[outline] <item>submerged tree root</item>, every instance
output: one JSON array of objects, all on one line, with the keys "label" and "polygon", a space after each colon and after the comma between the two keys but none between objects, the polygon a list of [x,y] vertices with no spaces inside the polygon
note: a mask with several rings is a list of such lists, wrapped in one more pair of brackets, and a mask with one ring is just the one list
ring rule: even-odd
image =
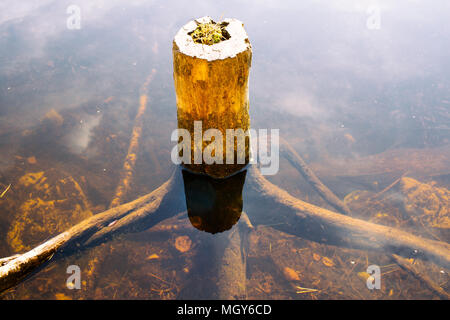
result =
[{"label": "submerged tree root", "polygon": [[[369,250],[378,250],[405,257],[414,254],[415,258],[430,259],[445,267],[450,267],[450,244],[419,237],[398,229],[372,223],[334,212],[305,202],[292,196],[287,192],[272,184],[254,166],[249,169],[250,174],[248,183],[258,196],[258,203],[276,208],[270,212],[258,210],[251,217],[254,223],[283,223],[277,228],[290,233],[311,240],[332,245]],[[86,220],[28,252],[10,260],[0,268],[0,292],[16,284],[37,267],[50,258],[57,251],[75,244],[83,246],[96,244],[117,233],[144,230],[183,210],[175,207],[183,203],[181,173],[177,169],[173,176],[156,190],[136,200],[108,210]],[[243,247],[247,241],[241,232],[231,237],[229,244],[230,257],[242,259]],[[223,266],[221,273],[223,282],[230,278],[234,262]],[[224,285],[222,296],[227,297],[235,288]],[[252,229],[244,215],[242,219],[243,228]],[[240,273],[240,279],[244,276]],[[235,291],[232,295],[237,296]]]},{"label": "submerged tree root", "polygon": [[241,300],[247,298],[246,281],[246,264],[248,252],[248,239],[253,227],[246,213],[242,211],[240,220],[238,224],[238,228],[233,228],[227,236],[226,246],[223,251],[223,255],[219,261],[218,284],[218,299],[227,300],[231,300],[236,299]]},{"label": "submerged tree root", "polygon": [[0,267],[7,264],[8,263],[12,260],[13,260],[20,256],[20,254],[16,254],[14,255],[9,257],[1,258],[0,261]]},{"label": "submerged tree root", "polygon": [[283,139],[281,139],[280,148],[280,152],[291,164],[305,179],[318,193],[321,197],[337,210],[343,214],[350,215],[350,210],[347,205],[336,196],[329,188],[324,185],[321,181],[309,167],[306,163],[290,145]]},{"label": "submerged tree root", "polygon": [[113,208],[93,216],[85,220],[24,254],[3,259],[0,269],[0,292],[14,286],[35,269],[48,260],[58,251],[67,248],[92,245],[98,243],[119,232],[139,231],[150,227],[179,212],[170,210],[181,205],[183,198],[181,197],[182,179],[180,171],[177,169],[169,180],[152,192],[131,202]]},{"label": "submerged tree root", "polygon": [[397,254],[404,257],[408,257],[412,255],[416,258],[428,259],[448,268],[450,264],[450,244],[417,236],[399,229],[376,224],[344,215],[307,203],[294,197],[287,192],[268,181],[256,168],[252,167],[250,171],[250,186],[260,197],[263,202],[268,202],[276,208],[270,212],[260,211],[252,217],[255,223],[265,224],[270,223],[283,223],[276,228],[306,239],[327,244],[351,248],[382,251],[388,254]]},{"label": "submerged tree root", "polygon": [[421,272],[411,263],[406,259],[395,254],[391,255],[392,260],[400,266],[404,270],[410,273],[420,281],[424,283],[428,288],[439,296],[444,299],[450,300],[450,295],[440,286],[436,283],[429,277],[425,274]]},{"label": "submerged tree root", "polygon": [[121,175],[121,179],[116,189],[115,195],[110,204],[110,208],[117,206],[122,203],[130,186],[139,148],[139,141],[141,137],[143,128],[143,117],[147,108],[148,96],[147,97],[148,86],[152,80],[157,70],[153,70],[151,74],[147,78],[141,89],[140,102],[137,114],[136,115],[127,154],[125,158]]},{"label": "submerged tree root", "polygon": [[[303,160],[288,143],[287,141],[283,140],[280,148],[282,153],[290,162],[316,190],[322,198],[339,211],[344,214],[349,215],[351,214],[350,210],[345,203],[338,198],[331,190],[326,187]],[[437,284],[427,276],[422,273],[413,265],[408,262],[408,260],[395,254],[390,254],[391,259],[396,263],[404,270],[410,273],[415,277],[424,283],[435,293],[442,298],[446,299],[450,299],[450,295]],[[385,193],[401,180],[401,179],[406,173],[406,172],[400,177],[372,198],[376,198]]]}]

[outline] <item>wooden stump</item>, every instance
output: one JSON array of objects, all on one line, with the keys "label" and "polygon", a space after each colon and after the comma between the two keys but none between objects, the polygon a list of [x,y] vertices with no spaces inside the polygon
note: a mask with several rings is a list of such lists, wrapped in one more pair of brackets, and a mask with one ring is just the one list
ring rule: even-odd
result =
[{"label": "wooden stump", "polygon": [[[192,34],[197,28],[199,24],[214,23],[209,17],[204,17],[188,23],[179,30],[173,41],[173,52],[174,80],[177,102],[178,128],[188,130],[191,137],[191,150],[190,161],[183,161],[183,165],[191,171],[202,173],[218,178],[224,178],[242,169],[249,161],[249,136],[229,142],[227,149],[226,136],[226,129],[242,129],[245,134],[250,127],[248,87],[248,80],[252,54],[250,42],[241,22],[234,19],[226,19],[219,24],[223,29],[227,39],[211,45],[198,43],[193,40]],[[194,121],[201,121],[201,128],[197,125],[197,132],[201,132],[202,137],[208,129],[218,129],[222,136],[212,142],[199,140],[198,136],[194,138]],[[201,155],[209,144],[209,152],[215,157],[222,158],[222,163],[219,159],[209,165]],[[227,161],[227,154],[229,159],[233,158],[233,162]],[[238,164],[239,151],[241,156]],[[211,150],[213,143],[215,147]]]}]

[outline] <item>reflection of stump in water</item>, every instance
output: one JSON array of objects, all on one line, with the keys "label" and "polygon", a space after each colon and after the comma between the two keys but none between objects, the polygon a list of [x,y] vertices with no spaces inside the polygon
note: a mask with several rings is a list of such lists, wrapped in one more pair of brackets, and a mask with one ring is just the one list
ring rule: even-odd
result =
[{"label": "reflection of stump in water", "polygon": [[178,297],[180,299],[247,299],[247,290],[246,286],[247,278],[246,272],[247,268],[247,259],[250,235],[253,230],[253,226],[250,221],[246,213],[242,211],[240,221],[230,229],[221,233],[213,235],[205,233],[202,237],[203,240],[199,243],[196,254],[192,271],[188,283],[184,285]]},{"label": "reflection of stump in water", "polygon": [[[216,179],[208,176],[193,173],[183,170],[183,177],[185,189],[186,202],[189,219],[193,226],[198,229],[216,235],[206,237],[199,250],[196,272],[205,280],[205,277],[213,279],[214,286],[205,288],[201,287],[194,293],[190,291],[195,286],[189,285],[181,295],[192,298],[192,294],[201,299],[211,297],[221,299],[246,299],[246,256],[247,250],[246,245],[249,231],[253,228],[246,214],[242,212],[243,204],[242,193],[245,181],[246,170],[224,179]],[[193,279],[192,284],[198,283],[200,279]],[[241,221],[236,225],[241,216]]]},{"label": "reflection of stump in water", "polygon": [[212,233],[222,232],[231,228],[239,220],[243,206],[242,193],[246,174],[246,170],[225,179],[215,179],[205,175],[193,174],[183,169],[183,176],[185,191],[187,209],[189,218],[193,226],[200,230]]}]

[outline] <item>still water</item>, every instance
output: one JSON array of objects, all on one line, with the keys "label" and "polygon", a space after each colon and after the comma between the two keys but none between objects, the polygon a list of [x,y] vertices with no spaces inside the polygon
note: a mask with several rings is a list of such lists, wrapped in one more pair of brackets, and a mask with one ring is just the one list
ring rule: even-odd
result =
[{"label": "still water", "polygon": [[[254,51],[250,79],[250,111],[252,128],[275,128],[307,162],[324,184],[349,206],[354,217],[408,231],[416,235],[448,243],[450,239],[450,66],[448,57],[450,38],[448,23],[450,4],[446,1],[378,1],[374,7],[373,1],[204,1],[29,1],[3,1],[0,5],[0,197],[0,257],[22,253],[87,218],[109,208],[117,194],[134,127],[142,123],[142,131],[132,153],[136,156],[128,186],[117,202],[124,203],[151,192],[169,178],[174,168],[170,158],[172,130],[177,126],[172,70],[172,39],[179,28],[192,19],[208,15],[217,20],[231,16],[244,22]],[[148,299],[217,298],[224,284],[223,266],[243,259],[227,259],[222,246],[235,234],[239,213],[232,211],[224,231],[199,225],[187,215],[185,207],[173,212],[172,217],[144,231],[122,234],[100,244],[58,255],[19,285],[0,295],[1,299]],[[235,264],[237,285],[246,288],[244,297],[255,299],[438,299],[442,297],[415,275],[394,264],[388,253],[353,249],[311,241],[291,233],[280,223],[257,222],[247,240],[245,265]],[[333,210],[283,157],[277,174],[266,178],[299,199]],[[235,187],[220,192],[229,196],[242,190],[243,198],[237,203],[250,217],[262,211],[277,215],[277,209],[247,189],[245,174],[237,176]],[[438,265],[416,259],[415,268],[449,293],[450,289],[448,270]],[[381,272],[381,289],[369,290],[366,285],[368,265],[379,265]],[[77,264],[81,271],[81,289],[68,289],[66,267]],[[77,5],[81,11],[80,29],[67,28],[68,6]],[[190,197],[193,202],[207,192],[194,184]],[[233,201],[223,200],[222,212],[233,206]],[[137,122],[138,110],[146,111]]]}]

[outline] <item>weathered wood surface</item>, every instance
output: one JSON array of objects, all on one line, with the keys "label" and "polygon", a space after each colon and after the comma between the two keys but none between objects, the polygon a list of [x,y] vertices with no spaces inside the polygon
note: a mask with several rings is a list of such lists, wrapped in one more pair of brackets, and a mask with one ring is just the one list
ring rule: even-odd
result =
[{"label": "weathered wood surface", "polygon": [[[191,162],[183,165],[195,172],[205,173],[211,176],[222,178],[228,176],[244,167],[249,161],[249,145],[242,142],[237,142],[245,151],[245,163],[239,163],[235,160],[232,164],[226,164],[226,153],[233,153],[236,158],[238,146],[227,152],[225,135],[227,129],[241,129],[245,132],[250,128],[249,105],[248,82],[252,53],[250,42],[241,22],[235,19],[225,19],[223,23],[228,23],[226,28],[231,38],[212,45],[206,45],[195,43],[189,33],[195,30],[198,22],[211,22],[210,17],[205,17],[190,22],[180,29],[173,42],[173,53],[174,81],[177,104],[178,128],[188,130],[191,136]],[[223,153],[223,164],[216,164],[206,165],[202,159],[195,159],[195,149],[202,151],[210,142],[203,141],[203,144],[194,142],[194,121],[202,121],[202,134],[209,129],[218,129],[222,134],[222,150],[215,150],[216,155]]]}]

